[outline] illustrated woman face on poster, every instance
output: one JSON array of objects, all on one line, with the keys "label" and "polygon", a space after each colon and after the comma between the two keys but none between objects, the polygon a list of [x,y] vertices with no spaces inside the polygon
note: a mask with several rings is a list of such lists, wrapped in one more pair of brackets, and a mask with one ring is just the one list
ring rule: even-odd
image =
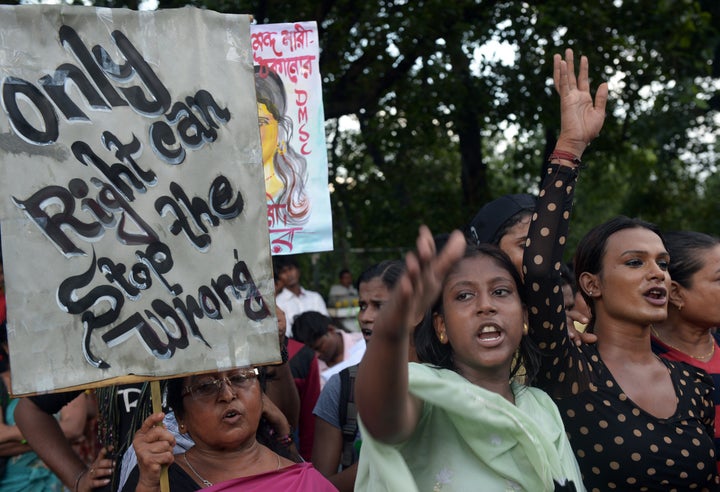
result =
[{"label": "illustrated woman face on poster", "polygon": [[293,125],[291,118],[286,115],[287,106],[285,89],[282,81],[276,73],[268,68],[255,65],[255,80],[257,99],[259,125],[262,147],[266,192],[269,202],[284,206],[284,221],[290,225],[303,225],[309,220],[310,204],[306,191],[307,175],[307,163],[305,158],[293,148],[291,144]]}]

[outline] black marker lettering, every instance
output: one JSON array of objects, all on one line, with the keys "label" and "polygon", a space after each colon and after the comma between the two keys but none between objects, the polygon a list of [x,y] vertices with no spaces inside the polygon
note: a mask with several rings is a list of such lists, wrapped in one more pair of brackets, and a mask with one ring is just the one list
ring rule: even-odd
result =
[{"label": "black marker lettering", "polygon": [[155,274],[172,295],[177,296],[183,292],[183,288],[178,284],[170,285],[168,281],[164,278],[164,274],[168,273],[172,268],[174,264],[170,250],[168,246],[158,241],[147,246],[145,252],[140,251],[136,251],[136,255],[140,260],[144,264],[148,267],[153,274]]},{"label": "black marker lettering", "polygon": [[149,131],[149,138],[151,147],[157,156],[166,163],[173,165],[177,165],[183,162],[185,158],[185,150],[178,142],[170,126],[165,121],[158,121],[151,125]]},{"label": "black marker lettering", "polygon": [[[90,343],[93,330],[110,324],[117,320],[124,303],[124,299],[121,292],[117,289],[107,285],[95,287],[87,294],[81,297],[78,296],[78,291],[91,283],[94,277],[96,256],[93,250],[93,257],[90,267],[84,272],[76,276],[72,276],[64,280],[60,285],[57,292],[57,299],[60,307],[70,314],[77,314],[82,313],[82,320],[84,328],[83,339],[83,351],[87,362],[94,367],[103,369],[110,367],[106,362],[94,356],[90,348]],[[108,309],[97,316],[90,308],[103,304],[109,305]]]},{"label": "black marker lettering", "polygon": [[71,80],[80,91],[91,108],[95,110],[102,110],[109,111],[111,108],[97,91],[82,70],[71,64],[65,64],[58,66],[53,75],[46,75],[39,79],[39,82],[55,105],[63,114],[68,121],[90,121],[87,116],[68,95],[67,90],[67,81]]},{"label": "black marker lettering", "polygon": [[[59,138],[59,129],[57,115],[54,108],[48,99],[32,84],[22,79],[10,76],[3,81],[2,90],[2,98],[3,106],[8,115],[10,123],[14,131],[25,141],[34,145],[48,145],[54,143]],[[34,106],[43,121],[44,129],[37,129],[26,119],[18,103],[18,98],[22,99]]]},{"label": "black marker lettering", "polygon": [[142,192],[146,191],[145,186],[128,167],[120,163],[116,163],[110,166],[99,157],[93,151],[87,143],[80,141],[76,141],[71,146],[72,152],[78,161],[87,166],[92,165],[99,170],[128,201],[134,201],[134,195],[133,188]]},{"label": "black marker lettering", "polygon": [[[83,222],[73,215],[75,210],[75,201],[69,190],[59,186],[48,186],[39,190],[26,200],[22,200],[12,197],[13,202],[31,218],[45,235],[55,244],[66,257],[76,256],[85,254],[83,250],[77,247],[63,231],[65,227],[70,228],[87,241],[98,240],[105,232],[100,222]],[[62,210],[50,216],[45,210],[53,205],[62,205]]]},{"label": "black marker lettering", "polygon": [[68,47],[88,73],[109,104],[113,107],[127,106],[127,103],[113,87],[95,62],[91,54],[75,30],[67,25],[62,25],[59,30],[59,38],[64,47]]},{"label": "black marker lettering", "polygon": [[121,161],[130,165],[137,176],[145,183],[152,186],[157,183],[157,175],[151,170],[143,171],[135,161],[135,158],[139,157],[142,152],[142,145],[137,137],[133,134],[133,140],[128,144],[124,144],[120,142],[119,138],[109,131],[105,131],[102,135],[101,139],[104,146],[109,150],[115,150],[115,157]]},{"label": "black marker lettering", "polygon": [[212,211],[222,219],[227,220],[234,218],[240,215],[244,207],[244,201],[240,192],[234,195],[231,183],[225,176],[219,175],[212,183],[209,190],[209,200]]},{"label": "black marker lettering", "polygon": [[125,96],[133,108],[141,114],[148,116],[158,116],[170,109],[171,99],[169,92],[134,46],[121,31],[117,30],[111,34],[118,48],[123,54],[147,88],[153,98],[152,100],[146,98],[142,89],[136,86],[128,87],[121,87],[120,90]]}]

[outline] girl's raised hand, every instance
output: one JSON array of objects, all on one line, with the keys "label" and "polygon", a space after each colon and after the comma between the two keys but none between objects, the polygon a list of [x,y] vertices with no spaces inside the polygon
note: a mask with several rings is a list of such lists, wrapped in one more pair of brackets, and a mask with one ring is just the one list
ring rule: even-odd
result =
[{"label": "girl's raised hand", "polygon": [[[438,252],[435,247],[435,242],[429,227],[422,225],[420,229],[416,244],[417,248],[415,253],[408,253],[406,260],[406,273],[400,281],[398,289],[403,303],[410,307],[410,313],[417,313],[424,312],[432,306],[439,296],[445,276],[455,263],[463,257],[466,247],[466,241],[461,232],[456,230],[451,234],[442,250]],[[418,320],[413,317],[405,322],[412,324]]]}]

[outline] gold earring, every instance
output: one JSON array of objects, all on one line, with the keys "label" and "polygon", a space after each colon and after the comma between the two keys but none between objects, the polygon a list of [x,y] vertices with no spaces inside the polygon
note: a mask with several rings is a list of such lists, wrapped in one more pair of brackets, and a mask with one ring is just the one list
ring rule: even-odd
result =
[{"label": "gold earring", "polygon": [[442,344],[444,344],[446,341],[446,337],[445,332],[441,332],[439,335],[439,339]]},{"label": "gold earring", "polygon": [[523,334],[526,335],[528,334],[529,328],[528,324],[526,323],[524,323],[523,326]]}]

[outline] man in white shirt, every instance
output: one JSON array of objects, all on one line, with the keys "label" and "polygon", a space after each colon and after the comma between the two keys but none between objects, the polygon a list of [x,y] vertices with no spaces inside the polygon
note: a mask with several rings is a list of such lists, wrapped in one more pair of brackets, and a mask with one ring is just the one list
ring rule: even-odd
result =
[{"label": "man in white shirt", "polygon": [[275,274],[284,287],[276,297],[276,303],[285,313],[287,320],[287,329],[286,333],[288,337],[293,337],[292,326],[294,320],[297,315],[307,311],[316,311],[328,316],[327,307],[323,298],[319,293],[304,289],[300,283],[300,271],[296,260],[290,256],[277,256],[273,258]]},{"label": "man in white shirt", "polygon": [[331,286],[328,297],[328,302],[331,306],[340,307],[341,303],[346,302],[345,307],[351,305],[353,300],[358,300],[358,291],[352,283],[353,281],[351,272],[347,269],[342,269],[339,274],[339,283]]}]

